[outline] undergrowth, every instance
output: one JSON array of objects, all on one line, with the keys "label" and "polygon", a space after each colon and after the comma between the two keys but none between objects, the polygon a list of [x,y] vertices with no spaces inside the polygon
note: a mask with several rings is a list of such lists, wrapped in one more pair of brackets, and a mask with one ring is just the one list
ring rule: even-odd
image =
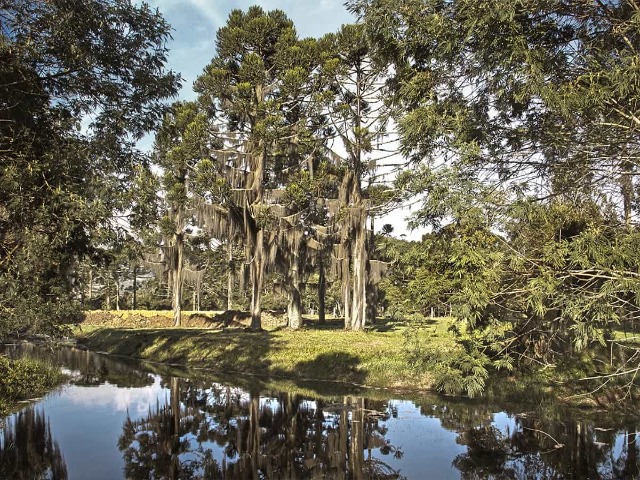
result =
[{"label": "undergrowth", "polygon": [[0,417],[8,414],[11,405],[22,400],[26,400],[45,393],[61,383],[64,377],[58,368],[35,359],[23,358],[14,360],[0,354]]},{"label": "undergrowth", "polygon": [[453,395],[463,394],[473,397],[483,393],[491,370],[512,369],[513,365],[508,357],[494,354],[499,350],[498,339],[487,332],[482,334],[476,331],[470,334],[466,333],[464,325],[453,321],[446,324],[441,323],[440,328],[448,325],[447,333],[434,331],[433,336],[437,336],[439,341],[427,340],[423,331],[430,329],[428,322],[413,321],[403,333],[404,340],[403,348],[407,362],[416,371],[428,371],[433,379],[433,388],[442,393]]}]

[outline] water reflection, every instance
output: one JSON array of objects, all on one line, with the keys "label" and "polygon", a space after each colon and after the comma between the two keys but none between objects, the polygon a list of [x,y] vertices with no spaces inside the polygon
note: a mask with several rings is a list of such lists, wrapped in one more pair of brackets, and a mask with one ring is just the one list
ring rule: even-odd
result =
[{"label": "water reflection", "polygon": [[[299,478],[364,479],[445,478],[481,479],[572,478],[583,479],[640,478],[636,419],[612,415],[591,420],[582,413],[559,408],[516,414],[504,413],[505,409],[485,401],[462,401],[429,396],[416,402],[390,399],[374,400],[355,395],[307,396],[286,392],[265,392],[264,388],[238,388],[220,380],[177,377],[174,372],[153,370],[157,367],[126,364],[117,359],[69,349],[47,350],[28,348],[28,354],[59,362],[72,376],[71,385],[7,419],[2,431],[0,450],[0,478],[77,478],[186,479],[197,478],[258,479]],[[525,406],[509,405],[515,412],[527,411]]]},{"label": "water reflection", "polygon": [[127,417],[118,444],[123,453],[127,478],[137,479],[158,478],[182,479],[193,478],[226,478],[230,479],[271,478],[401,479],[399,472],[385,463],[384,457],[390,455],[401,459],[401,451],[384,438],[386,429],[382,423],[390,417],[382,402],[372,402],[358,397],[344,397],[340,403],[326,403],[306,400],[294,394],[282,393],[265,396],[215,384],[206,387],[172,378],[170,382],[170,399],[154,407],[146,417],[136,420]]},{"label": "water reflection", "polygon": [[640,478],[639,446],[637,442],[637,426],[634,419],[622,416],[616,417],[613,412],[601,421],[601,426],[596,426],[592,420],[575,418],[580,412],[559,408],[542,412],[523,413],[504,417],[502,422],[496,421],[497,415],[477,404],[467,405],[463,402],[423,409],[440,418],[444,427],[458,432],[457,443],[466,447],[466,451],[455,456],[451,464],[460,471],[462,479],[518,479],[529,478],[560,479],[635,479]]},{"label": "water reflection", "polygon": [[2,348],[2,353],[12,356],[27,356],[62,366],[65,372],[70,375],[70,383],[82,386],[98,386],[107,383],[123,388],[141,387],[150,386],[155,382],[152,374],[139,368],[137,363],[120,358],[103,355],[99,355],[89,351],[71,348],[55,348],[24,342],[18,344],[7,345]]},{"label": "water reflection", "polygon": [[64,459],[57,442],[53,440],[50,427],[43,412],[39,409],[30,407],[16,414],[3,428],[2,443],[0,447],[0,478],[19,480],[43,479],[62,480],[67,479],[67,469]]}]

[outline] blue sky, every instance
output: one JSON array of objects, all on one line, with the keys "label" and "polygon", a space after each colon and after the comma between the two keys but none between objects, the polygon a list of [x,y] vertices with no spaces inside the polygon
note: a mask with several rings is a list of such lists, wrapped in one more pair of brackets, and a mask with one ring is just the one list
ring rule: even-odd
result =
[{"label": "blue sky", "polygon": [[187,100],[195,99],[192,89],[193,82],[215,54],[215,35],[217,30],[226,23],[229,13],[234,9],[246,10],[252,5],[258,4],[265,10],[281,9],[294,21],[299,37],[319,37],[326,33],[337,31],[342,24],[354,22],[354,18],[347,11],[343,4],[345,0],[268,0],[264,1],[240,0],[233,1],[223,0],[144,0],[153,8],[158,8],[173,29],[173,39],[169,44],[170,51],[168,61],[168,67],[180,73],[184,79],[180,98]]}]

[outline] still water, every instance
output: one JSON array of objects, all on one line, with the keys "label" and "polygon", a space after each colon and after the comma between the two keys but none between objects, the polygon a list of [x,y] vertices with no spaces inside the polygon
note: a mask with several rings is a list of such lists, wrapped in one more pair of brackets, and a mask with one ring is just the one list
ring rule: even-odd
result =
[{"label": "still water", "polygon": [[578,413],[556,409],[529,411],[511,405],[511,413],[482,401],[465,401],[426,396],[409,399],[385,398],[385,394],[348,391],[315,393],[307,388],[308,394],[266,391],[258,378],[219,378],[210,373],[163,370],[151,364],[138,364],[71,348],[51,349],[24,345],[7,348],[7,353],[45,357],[60,365],[71,379],[65,386],[7,418],[0,425],[0,478],[15,479],[190,479],[194,478],[255,479],[303,478],[324,479],[556,479],[565,478],[596,479],[639,478],[640,462],[636,420],[612,415],[587,419]]}]

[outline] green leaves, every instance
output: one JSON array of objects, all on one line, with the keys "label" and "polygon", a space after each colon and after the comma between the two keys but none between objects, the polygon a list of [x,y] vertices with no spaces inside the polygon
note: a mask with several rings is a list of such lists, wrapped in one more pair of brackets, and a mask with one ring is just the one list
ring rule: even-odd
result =
[{"label": "green leaves", "polygon": [[[169,27],[159,14],[145,6],[137,7],[124,0],[93,0],[85,2],[12,1],[3,6],[3,29],[0,37],[0,160],[2,164],[0,218],[0,303],[7,309],[2,321],[11,324],[10,318],[19,318],[18,326],[0,327],[0,333],[38,328],[55,332],[54,322],[73,317],[77,291],[73,291],[74,267],[84,255],[99,256],[99,251],[117,236],[118,225],[111,218],[132,208],[130,190],[143,159],[132,143],[157,125],[163,114],[165,100],[177,92],[179,75],[164,70]],[[80,123],[88,121],[86,132],[80,133]],[[139,203],[132,207],[136,214],[142,213]]]}]

